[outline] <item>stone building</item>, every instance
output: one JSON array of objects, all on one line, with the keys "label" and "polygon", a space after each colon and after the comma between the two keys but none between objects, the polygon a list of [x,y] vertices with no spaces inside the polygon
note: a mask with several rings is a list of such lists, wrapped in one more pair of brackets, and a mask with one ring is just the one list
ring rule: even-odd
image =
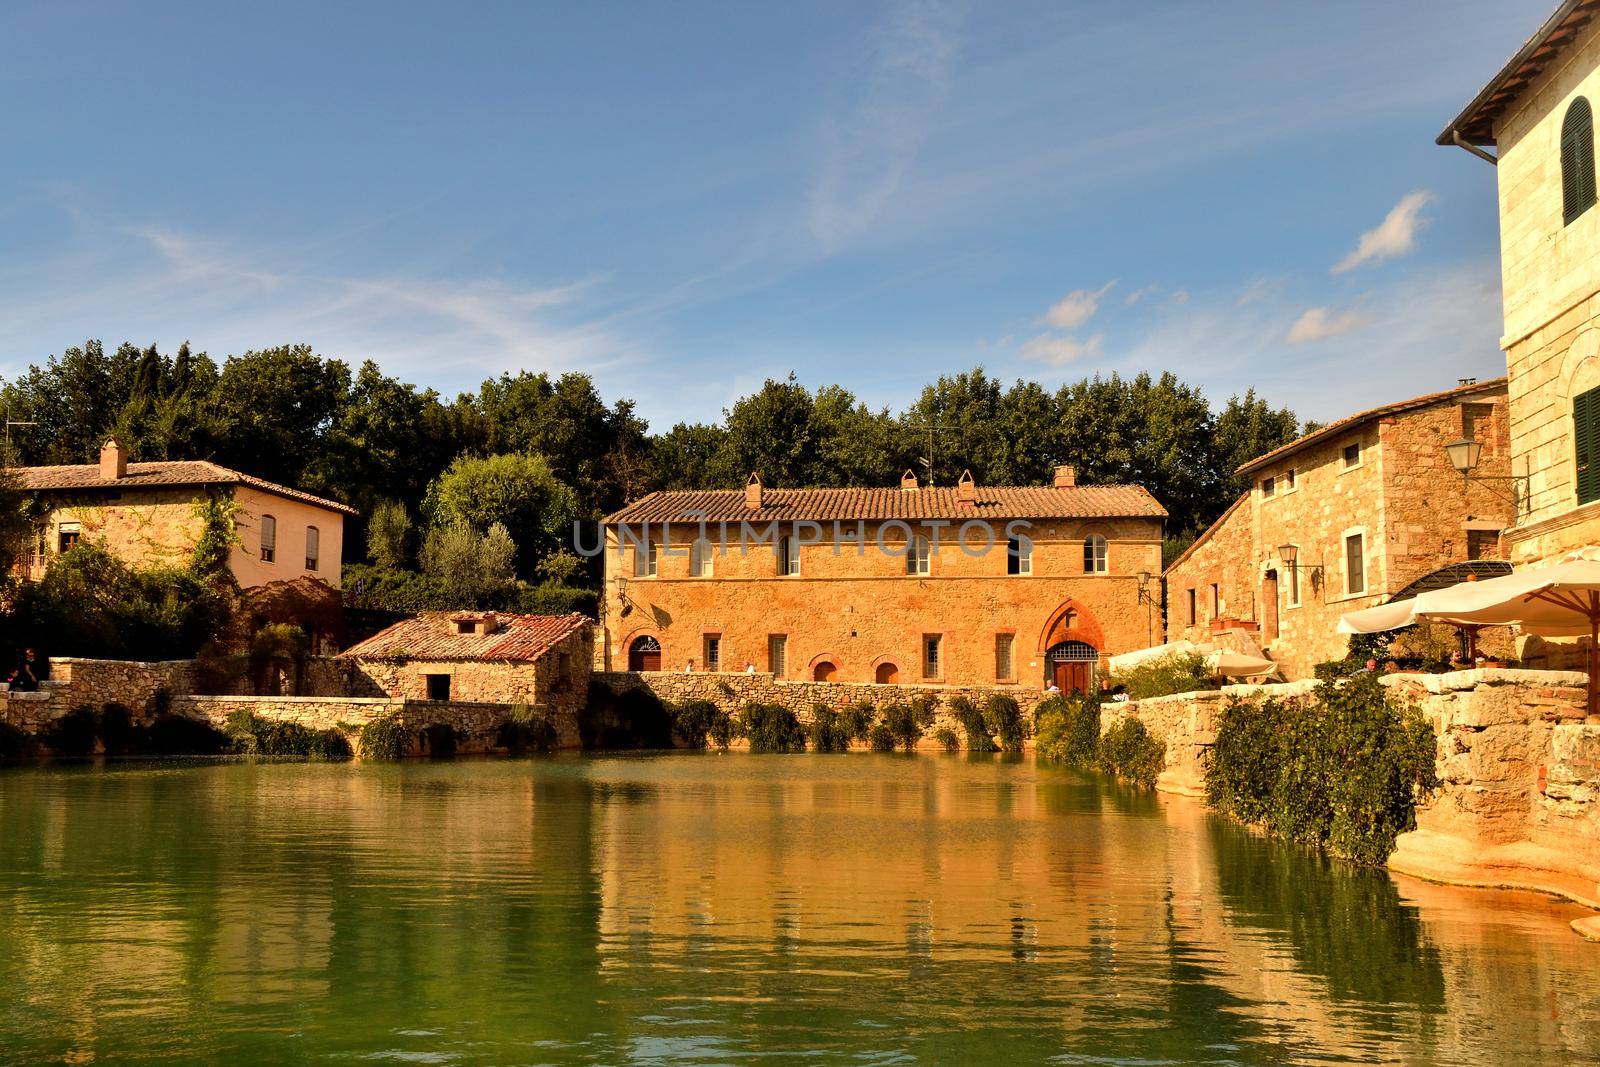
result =
[{"label": "stone building", "polygon": [[545,616],[471,611],[463,612],[424,612],[397,623],[341,653],[386,696],[404,700],[540,705],[554,714],[556,722],[572,722],[585,700],[593,656],[593,621],[583,615]]},{"label": "stone building", "polygon": [[[1515,509],[1509,481],[1491,479],[1510,470],[1506,380],[1498,378],[1379,407],[1330,424],[1238,468],[1253,485],[1166,570],[1167,640],[1204,640],[1219,629],[1240,627],[1256,633],[1260,644],[1290,679],[1309,676],[1314,664],[1344,656],[1348,639],[1335,631],[1340,615],[1386,601],[1439,569],[1472,560],[1501,558],[1500,533],[1511,524]],[[1483,443],[1476,479],[1468,481],[1451,465],[1444,446],[1467,437]]]},{"label": "stone building", "polygon": [[204,461],[128,462],[122,444],[113,436],[104,443],[98,464],[21,467],[6,470],[17,486],[39,504],[34,553],[19,566],[25,578],[40,579],[53,558],[82,540],[97,542],[114,555],[141,566],[186,564],[204,525],[198,506],[213,494],[228,497],[237,507],[235,521],[238,540],[230,553],[230,566],[240,585],[247,588],[309,576],[336,590],[340,585],[344,518],[357,513],[349,506]]},{"label": "stone building", "polygon": [[1073,468],[1059,467],[1049,487],[982,487],[966,473],[954,487],[922,487],[908,470],[899,488],[768,489],[753,473],[744,491],[670,491],[651,494],[604,519],[605,590],[598,664],[607,670],[765,672],[782,679],[949,685],[996,684],[1038,689],[1053,680],[1063,689],[1089,689],[1105,656],[1148,645],[1160,624],[1156,582],[1165,510],[1140,486],[1077,486]]},{"label": "stone building", "polygon": [[1507,355],[1511,424],[1512,473],[1525,481],[1527,508],[1506,534],[1509,558],[1516,564],[1552,558],[1578,546],[1600,543],[1600,243],[1600,210],[1596,209],[1594,109],[1600,95],[1600,4],[1592,0],[1566,0],[1437,138],[1441,145],[1458,145],[1496,164],[1501,242],[1504,333],[1500,343]]}]

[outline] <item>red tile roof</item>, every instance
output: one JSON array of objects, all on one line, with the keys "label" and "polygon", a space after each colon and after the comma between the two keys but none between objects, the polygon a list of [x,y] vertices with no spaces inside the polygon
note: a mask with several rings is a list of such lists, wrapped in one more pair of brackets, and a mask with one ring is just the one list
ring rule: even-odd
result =
[{"label": "red tile roof", "polygon": [[173,487],[227,485],[242,485],[285,498],[299,501],[349,515],[356,515],[358,511],[350,506],[218,465],[207,460],[128,463],[124,477],[112,479],[103,477],[98,464],[19,467],[5,469],[22,490],[37,491],[47,490],[110,489],[125,490],[153,487]]},{"label": "red tile roof", "polygon": [[1164,518],[1167,512],[1144,487],[1123,485],[1062,487],[977,487],[975,503],[960,503],[956,487],[940,487],[909,490],[894,488],[763,489],[760,509],[746,508],[744,490],[677,490],[654,492],[604,518],[605,524],[637,524],[671,522],[734,522],[866,520],[1046,519],[1143,517]]},{"label": "red tile roof", "polygon": [[1436,144],[1447,145],[1455,143],[1456,135],[1469,144],[1484,146],[1496,144],[1494,126],[1505,109],[1520,96],[1562,50],[1570,45],[1600,10],[1600,0],[1563,0],[1558,7],[1437,138]]},{"label": "red tile roof", "polygon": [[1500,377],[1373,408],[1330,423],[1289,443],[1239,466],[1235,473],[1241,475],[1250,474],[1309,446],[1348,431],[1361,424],[1380,418],[1485,392],[1504,392],[1508,379]]},{"label": "red tile roof", "polygon": [[452,620],[472,613],[436,611],[419,613],[416,617],[402,621],[345,650],[341,656],[362,659],[471,660],[534,661],[564,638],[593,623],[588,617],[575,613],[562,616],[549,616],[494,613],[498,628],[490,634],[458,634]]}]

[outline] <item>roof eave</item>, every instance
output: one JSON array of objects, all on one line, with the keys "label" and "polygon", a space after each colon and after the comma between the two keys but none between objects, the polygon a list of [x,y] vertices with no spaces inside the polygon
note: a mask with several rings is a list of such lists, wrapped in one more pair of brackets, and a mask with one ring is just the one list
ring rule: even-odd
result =
[{"label": "roof eave", "polygon": [[1564,0],[1559,6],[1470,102],[1441,132],[1436,139],[1436,145],[1445,146],[1455,145],[1458,134],[1463,143],[1483,147],[1495,145],[1491,121],[1487,134],[1472,131],[1478,125],[1479,113],[1498,96],[1503,88],[1538,51],[1546,46],[1552,36],[1563,27],[1575,12],[1584,7],[1600,7],[1595,0]]}]

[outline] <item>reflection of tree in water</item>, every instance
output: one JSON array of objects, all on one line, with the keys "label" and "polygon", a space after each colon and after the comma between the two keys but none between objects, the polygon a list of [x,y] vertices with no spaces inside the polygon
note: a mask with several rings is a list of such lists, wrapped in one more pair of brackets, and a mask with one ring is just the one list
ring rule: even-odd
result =
[{"label": "reflection of tree in water", "polygon": [[1220,818],[1208,819],[1208,828],[1220,893],[1231,922],[1282,935],[1302,971],[1324,980],[1331,998],[1439,1010],[1445,1003],[1445,981],[1439,953],[1426,939],[1417,909],[1401,903],[1397,888],[1387,872],[1357,866],[1296,845],[1258,837]]}]

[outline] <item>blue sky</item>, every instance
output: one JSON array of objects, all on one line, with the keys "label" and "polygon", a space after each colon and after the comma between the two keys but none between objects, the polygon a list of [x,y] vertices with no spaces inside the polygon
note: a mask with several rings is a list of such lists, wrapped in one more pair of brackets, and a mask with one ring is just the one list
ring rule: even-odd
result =
[{"label": "blue sky", "polygon": [[808,385],[842,383],[873,405],[901,406],[937,374],[982,364],[995,374],[1057,383],[1094,373],[1173,370],[1219,401],[1249,386],[1316,419],[1502,371],[1493,169],[1432,138],[1549,12],[1553,0],[1357,3],[362,4],[13,3],[0,22],[0,376],[90,337],[230,352],[295,341],[453,394],[505,369],[587,370],[609,398],[632,396],[654,427],[716,417],[732,399],[792,370]]}]

